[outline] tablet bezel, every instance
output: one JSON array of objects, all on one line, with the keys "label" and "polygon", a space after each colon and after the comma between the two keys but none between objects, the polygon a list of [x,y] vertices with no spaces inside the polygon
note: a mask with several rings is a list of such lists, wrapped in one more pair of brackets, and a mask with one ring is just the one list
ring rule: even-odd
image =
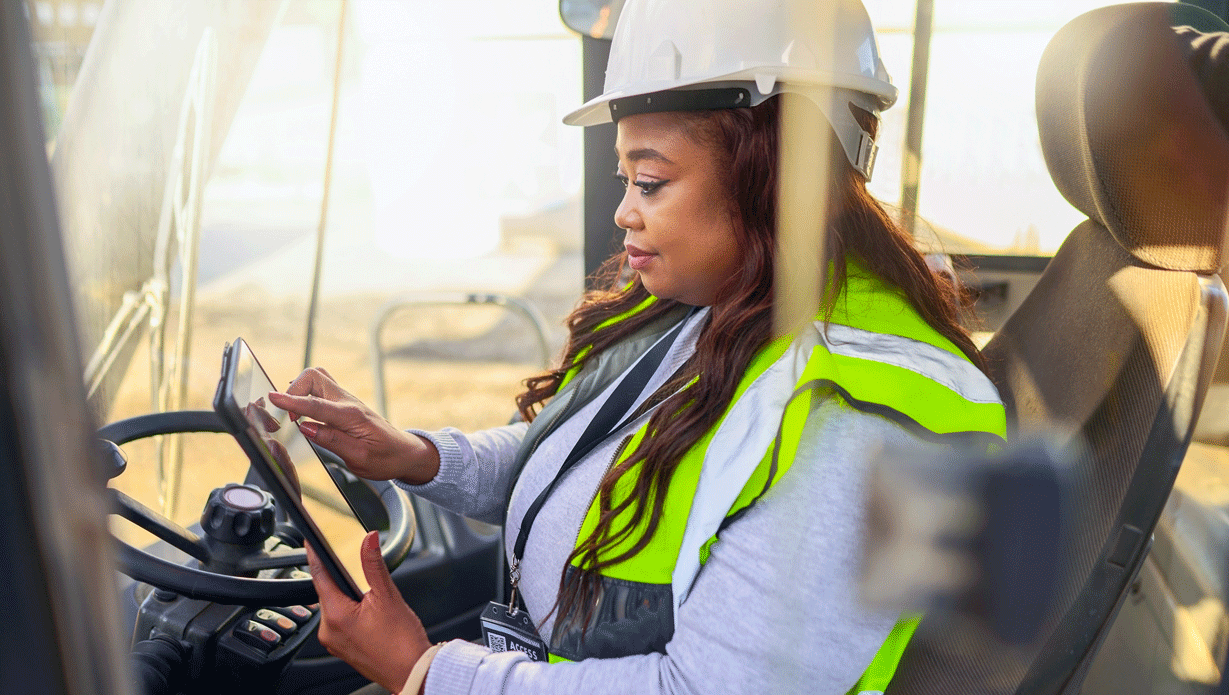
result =
[{"label": "tablet bezel", "polygon": [[297,529],[301,532],[337,585],[353,600],[361,601],[363,593],[342,563],[303,504],[299,495],[273,459],[267,447],[260,443],[260,436],[244,415],[234,395],[234,386],[240,351],[245,349],[254,365],[271,385],[271,380],[249,345],[241,338],[236,338],[234,342],[227,344],[224,350],[222,372],[213,407],[257,470],[262,480],[270,487],[269,491]]}]

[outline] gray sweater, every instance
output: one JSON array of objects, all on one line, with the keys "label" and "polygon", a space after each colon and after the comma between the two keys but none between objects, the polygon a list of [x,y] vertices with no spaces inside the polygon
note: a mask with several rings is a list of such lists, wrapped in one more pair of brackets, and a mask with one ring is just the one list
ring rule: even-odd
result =
[{"label": "gray sweater", "polygon": [[[883,446],[927,446],[887,419],[855,411],[836,398],[816,400],[793,467],[750,512],[724,530],[680,611],[667,653],[560,664],[533,663],[518,653],[497,653],[464,641],[449,642],[436,656],[425,683],[428,695],[462,693],[845,693],[865,669],[899,616],[865,607],[857,600],[856,581],[865,512],[865,475],[870,457]],[[607,396],[602,394],[543,441],[516,481],[509,470],[526,426],[516,425],[465,435],[454,429],[425,434],[441,452],[440,473],[429,484],[405,488],[445,507],[480,520],[505,524],[508,552],[529,504],[550,481],[590,418]],[[523,559],[521,588],[530,614],[538,621],[553,607],[561,572],[597,485],[624,433],[616,433],[569,472],[541,510],[530,534]],[[703,315],[693,317],[640,398],[652,393],[692,352]],[[549,642],[550,621],[539,630]],[[632,432],[644,419],[627,427]]]}]

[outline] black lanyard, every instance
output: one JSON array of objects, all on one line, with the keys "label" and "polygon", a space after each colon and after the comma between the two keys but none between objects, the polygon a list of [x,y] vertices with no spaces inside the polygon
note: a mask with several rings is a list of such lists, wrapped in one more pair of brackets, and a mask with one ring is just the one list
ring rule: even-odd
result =
[{"label": "black lanyard", "polygon": [[555,477],[537,497],[529,507],[523,520],[513,550],[513,559],[511,569],[514,589],[519,580],[519,563],[522,558],[530,530],[541,508],[567,472],[588,453],[611,434],[626,426],[638,414],[632,414],[622,421],[618,421],[631,407],[661,363],[683,327],[697,310],[693,310],[652,347],[630,370],[601,407],[570,452]]}]

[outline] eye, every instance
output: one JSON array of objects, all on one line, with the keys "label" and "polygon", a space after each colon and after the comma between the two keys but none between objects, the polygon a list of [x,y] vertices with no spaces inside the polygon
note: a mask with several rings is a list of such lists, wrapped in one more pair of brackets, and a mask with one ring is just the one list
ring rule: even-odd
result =
[{"label": "eye", "polygon": [[626,189],[629,185],[634,185],[639,188],[644,196],[649,196],[656,192],[660,187],[669,182],[665,180],[656,181],[640,180],[632,182],[626,175],[617,170],[613,175]]},{"label": "eye", "polygon": [[663,180],[664,181],[637,181],[633,184],[642,190],[643,195],[648,196],[652,195],[655,192],[663,185],[668,182]]}]

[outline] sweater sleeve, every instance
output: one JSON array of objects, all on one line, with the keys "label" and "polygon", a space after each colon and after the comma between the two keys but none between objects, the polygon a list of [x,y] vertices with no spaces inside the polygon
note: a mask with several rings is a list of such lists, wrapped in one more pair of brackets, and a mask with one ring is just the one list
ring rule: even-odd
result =
[{"label": "sweater sleeve", "polygon": [[863,606],[857,599],[857,575],[865,520],[866,476],[871,456],[884,445],[929,447],[886,418],[856,412],[835,398],[822,402],[812,413],[793,466],[759,503],[722,533],[679,613],[675,633],[665,653],[557,664],[532,663],[519,653],[492,653],[480,646],[461,641],[450,642],[439,652],[428,673],[425,690],[429,695],[551,693],[656,693],[667,694],[795,692],[843,694],[858,680],[899,616]]},{"label": "sweater sleeve", "polygon": [[409,431],[431,441],[440,454],[440,469],[434,479],[422,485],[411,485],[398,481],[394,481],[398,486],[444,508],[486,523],[501,525],[505,522],[506,506],[514,480],[512,465],[528,425],[522,422],[469,434],[450,428],[435,432],[416,430]]}]

